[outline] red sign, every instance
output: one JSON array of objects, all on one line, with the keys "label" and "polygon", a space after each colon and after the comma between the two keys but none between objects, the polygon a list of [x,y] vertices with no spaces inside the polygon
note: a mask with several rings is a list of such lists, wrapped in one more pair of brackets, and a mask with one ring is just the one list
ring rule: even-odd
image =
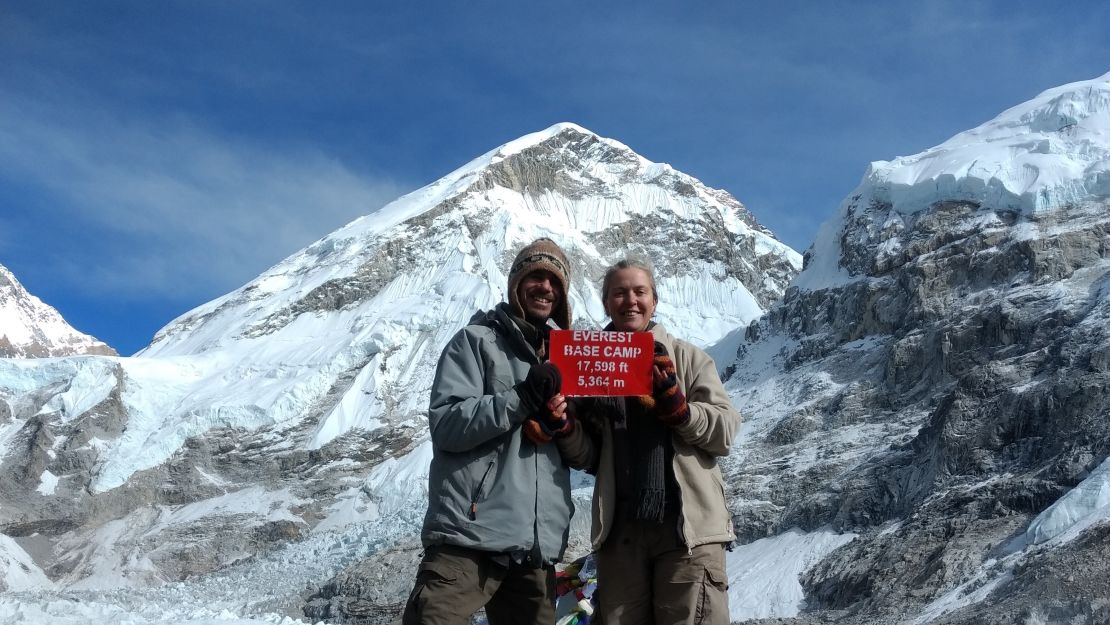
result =
[{"label": "red sign", "polygon": [[621,332],[578,330],[552,330],[550,334],[550,360],[559,369],[562,379],[562,394],[568,396],[625,396],[650,394],[652,386],[651,377],[653,358],[654,338],[650,332]]}]

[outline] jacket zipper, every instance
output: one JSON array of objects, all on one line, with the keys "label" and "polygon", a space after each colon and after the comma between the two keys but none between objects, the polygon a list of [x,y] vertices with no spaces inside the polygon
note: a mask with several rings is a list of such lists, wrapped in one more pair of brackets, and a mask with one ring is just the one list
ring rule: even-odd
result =
[{"label": "jacket zipper", "polygon": [[681,504],[682,500],[682,487],[678,479],[678,472],[676,466],[677,453],[672,459],[672,470],[675,475],[675,483],[678,487],[679,492],[678,494],[680,503],[679,507],[678,522],[678,531],[680,538],[687,547],[688,556],[693,556],[693,548],[690,544],[685,531],[685,512],[684,508]]},{"label": "jacket zipper", "polygon": [[488,464],[487,467],[474,492],[470,506],[469,515],[470,520],[476,520],[477,508],[477,502],[481,495],[484,484],[488,476],[494,465],[494,461],[491,460]]}]

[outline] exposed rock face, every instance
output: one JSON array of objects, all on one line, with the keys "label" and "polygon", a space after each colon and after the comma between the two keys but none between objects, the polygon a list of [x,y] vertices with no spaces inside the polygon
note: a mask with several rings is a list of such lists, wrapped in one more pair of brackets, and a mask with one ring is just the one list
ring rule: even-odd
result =
[{"label": "exposed rock face", "polygon": [[1013,576],[999,592],[987,597],[982,603],[959,613],[942,617],[934,622],[944,625],[1002,625],[1012,623],[1110,623],[1110,601],[1107,597],[1106,585],[1110,575],[1110,527],[1104,524],[1091,530],[1072,543],[1056,549],[1044,550],[1033,554],[1022,564],[1012,571]]},{"label": "exposed rock face", "polygon": [[1110,587],[1105,581],[1110,482],[1110,269],[1110,79],[1109,75],[1052,89],[920,154],[874,164],[806,254],[806,267],[778,305],[748,330],[728,385],[749,420],[738,451],[727,460],[726,474],[740,532],[748,540],[797,528],[832,527],[858,535],[801,575],[807,601],[801,614],[782,623],[1107,623]]},{"label": "exposed rock face", "polygon": [[[867,197],[848,200],[837,242],[850,279],[819,289],[791,288],[781,304],[750,329],[729,385],[750,417],[748,442],[726,469],[740,529],[748,540],[796,526],[809,530],[828,525],[862,534],[804,575],[809,614],[796,622],[890,623],[931,613],[945,623],[1104,622],[1110,599],[1110,586],[1070,588],[1066,578],[1105,579],[1105,525],[1051,555],[1049,551],[1015,555],[1004,549],[1038,514],[1088,476],[1110,453],[1110,202],[1105,197],[1031,214],[965,201],[940,201],[910,215]],[[946,592],[970,593],[992,581],[997,584],[982,603],[938,611]],[[995,567],[1005,554],[1018,563]]]},{"label": "exposed rock face", "polygon": [[388,549],[349,567],[321,586],[319,590],[307,599],[303,614],[312,620],[359,625],[387,625],[394,622],[403,610],[407,596],[412,588],[422,553],[421,546],[417,543]]},{"label": "exposed rock face", "polygon": [[29,293],[6,267],[0,264],[0,358],[36,358],[91,354],[115,356],[116,352],[106,344],[69,326],[56,310]]}]

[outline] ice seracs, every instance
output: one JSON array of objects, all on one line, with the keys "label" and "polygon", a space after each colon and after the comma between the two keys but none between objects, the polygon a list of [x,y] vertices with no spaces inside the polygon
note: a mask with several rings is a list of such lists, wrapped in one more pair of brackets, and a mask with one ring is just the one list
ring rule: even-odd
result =
[{"label": "ice seracs", "polygon": [[916,211],[930,198],[973,201],[1001,209],[1037,211],[1072,203],[1091,197],[1110,194],[1110,77],[1110,72],[1096,79],[1077,82],[1047,90],[1031,100],[1011,108],[977,128],[960,133],[939,145],[916,155],[872,163],[863,184],[870,188],[875,200],[889,202],[898,211]]},{"label": "ice seracs", "polygon": [[[857,188],[842,202],[836,215],[822,226],[807,256],[812,260],[793,284],[801,288],[815,289],[842,284],[859,276],[843,264],[843,223],[870,206],[886,207],[885,218],[868,226],[876,232],[890,233],[911,226],[915,215],[938,201],[961,201],[999,211],[1028,215],[1069,207],[1074,208],[1092,198],[1110,196],[1110,73],[1097,78],[1049,89],[1030,100],[1006,110],[993,119],[918,154],[872,163]],[[876,249],[888,255],[897,251],[898,237],[871,237]],[[982,218],[996,219],[989,211]],[[1027,220],[1017,227],[1030,227]]]}]

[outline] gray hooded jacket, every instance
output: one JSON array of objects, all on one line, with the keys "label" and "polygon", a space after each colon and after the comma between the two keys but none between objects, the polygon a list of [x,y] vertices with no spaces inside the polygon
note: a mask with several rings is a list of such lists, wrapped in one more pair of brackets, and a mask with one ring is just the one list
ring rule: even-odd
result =
[{"label": "gray hooded jacket", "polygon": [[476,314],[451,340],[442,352],[431,391],[429,422],[433,451],[429,477],[429,502],[421,535],[425,547],[445,544],[494,552],[526,552],[550,564],[561,559],[567,544],[572,507],[568,469],[554,444],[537,446],[523,436],[521,424],[529,415],[514,387],[540,359],[511,318],[505,303],[492,310]]}]

